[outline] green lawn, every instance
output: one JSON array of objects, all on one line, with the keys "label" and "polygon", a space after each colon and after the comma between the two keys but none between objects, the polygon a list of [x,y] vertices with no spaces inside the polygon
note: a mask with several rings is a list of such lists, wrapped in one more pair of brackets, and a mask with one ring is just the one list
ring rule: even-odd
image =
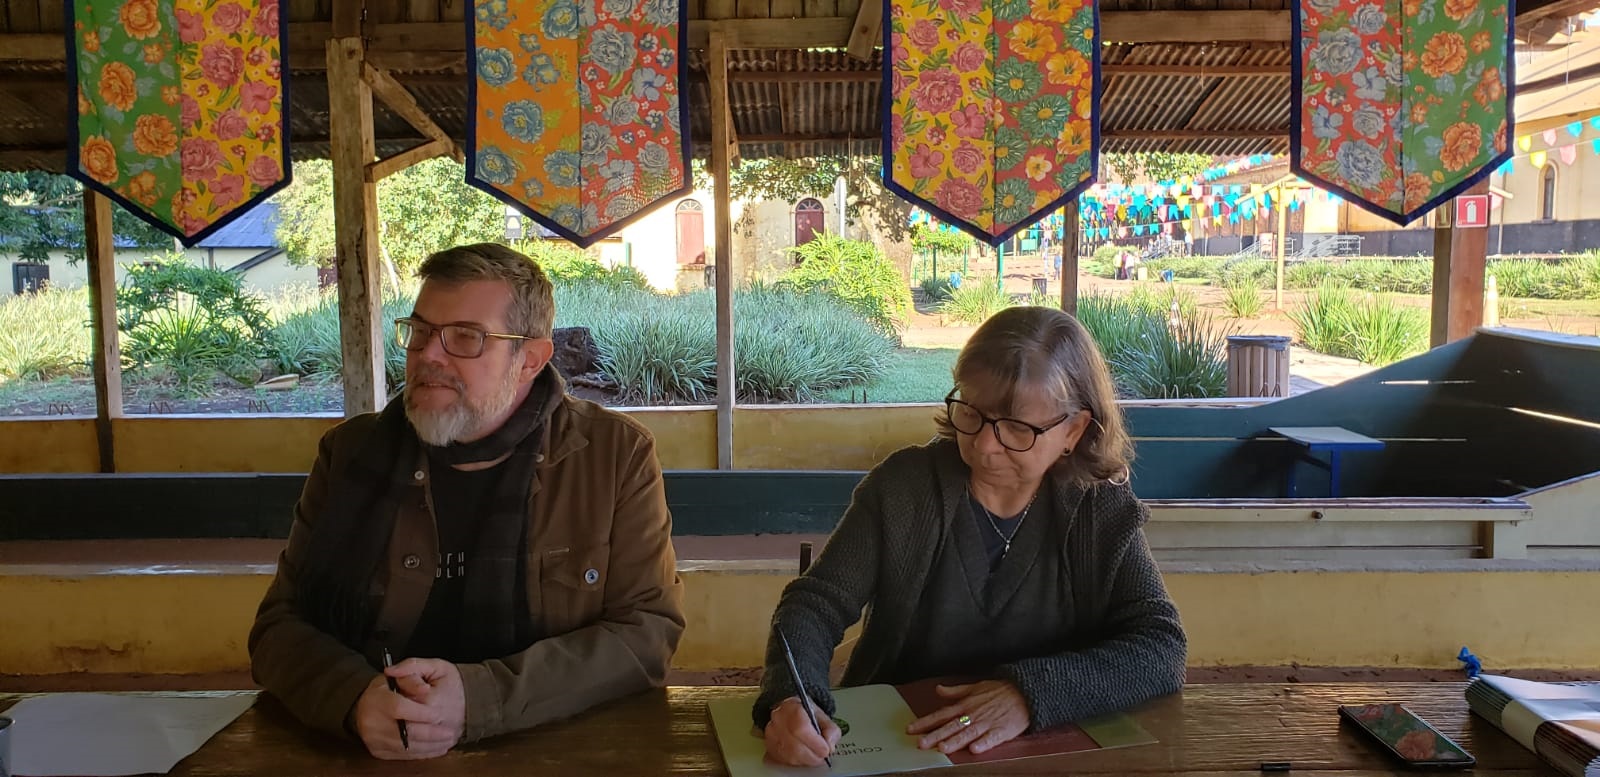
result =
[{"label": "green lawn", "polygon": [[[880,403],[940,402],[951,388],[951,371],[959,349],[952,348],[902,348],[896,350],[896,360],[882,378],[865,387],[865,401]],[[863,388],[841,389],[827,392],[822,397],[825,402],[862,402]]]}]

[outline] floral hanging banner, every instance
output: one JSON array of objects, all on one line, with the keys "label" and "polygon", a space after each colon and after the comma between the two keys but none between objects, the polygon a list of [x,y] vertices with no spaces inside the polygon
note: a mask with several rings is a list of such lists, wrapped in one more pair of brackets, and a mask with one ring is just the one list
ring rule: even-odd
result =
[{"label": "floral hanging banner", "polygon": [[687,21],[684,0],[477,0],[469,20],[471,68],[467,180],[576,244],[585,247],[618,230],[665,199],[685,194],[690,188],[687,102],[681,98],[682,85],[687,83]]},{"label": "floral hanging banner", "polygon": [[1099,124],[1098,11],[1093,0],[885,0],[884,160],[886,186],[899,195],[993,246],[1067,203],[1095,181],[1098,166]]},{"label": "floral hanging banner", "polygon": [[1490,174],[1511,155],[1506,129],[1512,124],[1513,40],[1509,0],[1301,0],[1294,21],[1291,151],[1294,172],[1373,213],[1403,225],[1446,202]]},{"label": "floral hanging banner", "polygon": [[67,39],[70,87],[77,97],[75,144],[70,148],[66,172],[187,245],[198,242],[288,183],[290,175],[282,57],[286,49],[286,25],[277,0],[70,0]]}]

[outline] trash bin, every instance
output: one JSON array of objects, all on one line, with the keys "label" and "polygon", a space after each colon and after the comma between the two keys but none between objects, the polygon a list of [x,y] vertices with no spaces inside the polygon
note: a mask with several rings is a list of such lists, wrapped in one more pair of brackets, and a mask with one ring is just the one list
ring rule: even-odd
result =
[{"label": "trash bin", "polygon": [[1227,366],[1227,395],[1231,397],[1288,397],[1290,388],[1290,338],[1286,336],[1262,335],[1236,335],[1228,337]]},{"label": "trash bin", "polygon": [[1048,279],[1044,278],[1032,278],[1033,293],[1040,295],[1048,295]]}]

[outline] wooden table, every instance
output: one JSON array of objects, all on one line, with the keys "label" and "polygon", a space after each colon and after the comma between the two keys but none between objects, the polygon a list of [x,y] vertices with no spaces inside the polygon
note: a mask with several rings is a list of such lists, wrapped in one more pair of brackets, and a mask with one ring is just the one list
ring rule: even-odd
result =
[{"label": "wooden table", "polygon": [[[1339,498],[1341,489],[1341,453],[1349,451],[1361,451],[1380,450],[1385,447],[1385,442],[1339,427],[1270,427],[1269,431],[1280,435],[1299,447],[1298,460],[1329,471],[1330,497]],[[1296,465],[1291,461],[1286,480],[1287,497],[1294,498],[1298,496]],[[1325,463],[1313,455],[1325,451],[1330,459]]]},{"label": "wooden table", "polygon": [[[1235,684],[1191,685],[1180,695],[1157,700],[1135,711],[1136,718],[1161,742],[1149,746],[918,772],[929,775],[1019,774],[1044,775],[1253,775],[1263,761],[1292,762],[1294,775],[1365,775],[1397,773],[1385,754],[1339,724],[1336,708],[1340,703],[1402,702],[1478,757],[1477,775],[1500,777],[1554,774],[1530,753],[1488,723],[1467,713],[1462,683],[1352,684]],[[300,728],[275,702],[264,701],[237,720],[171,773],[188,777],[399,775],[600,775],[604,777],[726,774],[705,710],[706,701],[751,691],[735,687],[676,687],[619,700],[574,719],[462,749],[436,760],[399,765],[374,760],[356,745]],[[0,695],[0,710],[20,697]]]}]

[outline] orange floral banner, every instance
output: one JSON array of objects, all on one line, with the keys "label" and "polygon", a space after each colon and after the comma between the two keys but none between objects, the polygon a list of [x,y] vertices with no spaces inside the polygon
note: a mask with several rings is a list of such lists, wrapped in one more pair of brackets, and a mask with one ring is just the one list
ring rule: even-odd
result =
[{"label": "orange floral banner", "polygon": [[69,152],[68,173],[190,246],[287,184],[290,177],[282,60],[287,30],[276,0],[72,0],[67,37],[70,80],[77,97],[76,144]]},{"label": "orange floral banner", "polygon": [[993,246],[1069,202],[1096,180],[1098,162],[1098,15],[1094,0],[885,0],[885,38],[884,129],[885,183],[892,191]]},{"label": "orange floral banner", "polygon": [[1512,17],[1508,0],[1301,0],[1295,19],[1291,159],[1297,174],[1369,211],[1402,225],[1443,204],[1491,173],[1511,155],[1506,133],[1512,121]]},{"label": "orange floral banner", "polygon": [[588,246],[691,188],[686,100],[680,98],[687,79],[686,0],[475,0],[467,22],[470,30],[467,181],[523,212],[550,230],[580,246]]}]

